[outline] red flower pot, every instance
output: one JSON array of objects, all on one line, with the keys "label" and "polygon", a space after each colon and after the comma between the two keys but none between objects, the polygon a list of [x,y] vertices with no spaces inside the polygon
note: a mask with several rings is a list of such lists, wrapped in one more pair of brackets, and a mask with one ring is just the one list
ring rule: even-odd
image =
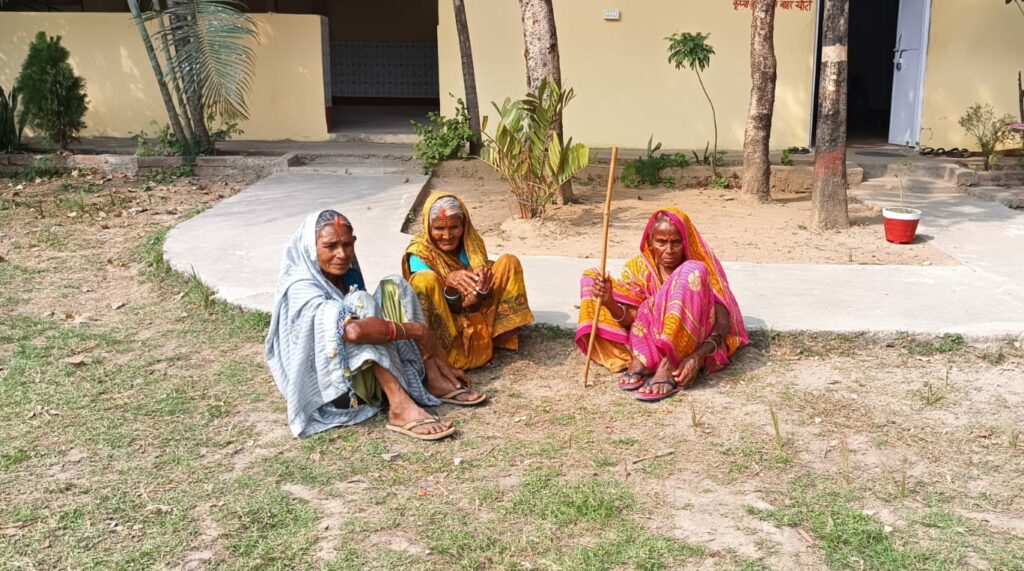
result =
[{"label": "red flower pot", "polygon": [[892,243],[903,244],[912,243],[914,239],[921,215],[921,211],[917,209],[901,207],[887,207],[882,209],[885,236],[886,240]]}]

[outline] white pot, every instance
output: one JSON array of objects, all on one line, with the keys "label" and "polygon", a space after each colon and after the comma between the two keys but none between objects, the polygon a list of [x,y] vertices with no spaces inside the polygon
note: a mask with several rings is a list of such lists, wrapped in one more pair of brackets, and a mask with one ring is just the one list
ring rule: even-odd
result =
[{"label": "white pot", "polygon": [[922,211],[917,209],[904,207],[886,207],[882,209],[883,217],[894,220],[915,221],[921,218]]}]

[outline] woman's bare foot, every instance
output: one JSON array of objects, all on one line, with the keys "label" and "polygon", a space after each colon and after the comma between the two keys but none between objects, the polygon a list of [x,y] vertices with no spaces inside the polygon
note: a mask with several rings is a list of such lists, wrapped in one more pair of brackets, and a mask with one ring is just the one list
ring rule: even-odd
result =
[{"label": "woman's bare foot", "polygon": [[[395,406],[395,403],[390,403],[390,407],[388,413],[389,424],[400,427],[414,421],[429,419],[435,418],[410,400],[399,408]],[[419,425],[410,429],[413,433],[424,435],[429,435],[444,432],[451,429],[452,425],[451,421],[445,420],[436,420],[436,421]]]},{"label": "woman's bare foot", "polygon": [[663,359],[656,370],[648,385],[642,389],[643,394],[659,395],[667,393],[673,389],[670,383],[675,381],[672,376],[673,370],[668,359]]},{"label": "woman's bare foot", "polygon": [[426,375],[426,387],[429,392],[436,397],[441,398],[459,389],[466,389],[466,392],[453,396],[454,401],[469,403],[476,403],[480,401],[483,394],[473,389],[471,381],[462,370],[453,367],[441,358],[432,358],[425,361]]},{"label": "woman's bare foot", "polygon": [[386,369],[375,363],[373,369],[375,377],[380,384],[386,395],[389,407],[388,412],[389,427],[404,427],[419,420],[419,424],[410,427],[408,431],[414,434],[428,436],[450,431],[454,425],[449,421],[437,419],[417,405],[401,386],[397,379]]}]

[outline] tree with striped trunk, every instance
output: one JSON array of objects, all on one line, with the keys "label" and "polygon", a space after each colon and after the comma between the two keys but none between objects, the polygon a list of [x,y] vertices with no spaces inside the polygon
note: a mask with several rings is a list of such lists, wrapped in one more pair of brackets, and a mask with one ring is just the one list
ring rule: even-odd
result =
[{"label": "tree with striped trunk", "polygon": [[812,197],[812,225],[819,229],[844,229],[849,227],[847,196],[846,143],[848,60],[848,28],[849,0],[824,0],[823,35],[819,76],[818,121],[816,134],[815,181]]}]

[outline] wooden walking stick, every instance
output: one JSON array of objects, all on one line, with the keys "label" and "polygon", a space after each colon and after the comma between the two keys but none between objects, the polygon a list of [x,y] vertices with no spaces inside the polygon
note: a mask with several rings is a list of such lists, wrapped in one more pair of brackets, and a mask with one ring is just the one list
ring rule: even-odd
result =
[{"label": "wooden walking stick", "polygon": [[[606,268],[608,244],[612,190],[615,178],[615,172],[618,148],[613,146],[611,154],[604,211],[602,252],[600,268],[600,276],[603,281],[606,272]],[[587,349],[585,366],[582,379],[584,388],[589,387],[589,370],[591,362],[591,357],[596,337],[601,307],[599,300],[595,300],[596,305]]]}]

